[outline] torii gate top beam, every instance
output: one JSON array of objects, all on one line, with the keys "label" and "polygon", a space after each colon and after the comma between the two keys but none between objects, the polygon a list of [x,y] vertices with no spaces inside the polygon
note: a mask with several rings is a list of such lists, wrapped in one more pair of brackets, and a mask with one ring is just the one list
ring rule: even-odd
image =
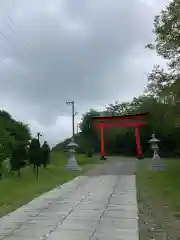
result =
[{"label": "torii gate top beam", "polygon": [[102,126],[106,128],[113,127],[113,126],[115,127],[119,126],[120,127],[135,127],[148,125],[147,124],[145,120],[145,116],[149,113],[148,112],[144,112],[142,113],[128,115],[118,116],[97,116],[92,118],[93,120],[93,125],[98,128],[101,128]]}]

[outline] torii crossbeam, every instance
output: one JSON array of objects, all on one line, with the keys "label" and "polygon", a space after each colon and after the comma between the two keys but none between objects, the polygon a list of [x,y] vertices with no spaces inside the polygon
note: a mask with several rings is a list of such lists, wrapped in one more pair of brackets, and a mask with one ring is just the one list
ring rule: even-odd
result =
[{"label": "torii crossbeam", "polygon": [[118,127],[131,127],[135,128],[136,143],[137,149],[137,153],[139,158],[142,157],[142,149],[140,137],[140,127],[146,126],[147,124],[145,117],[148,113],[146,112],[142,112],[144,113],[132,114],[134,115],[115,116],[101,116],[93,117],[93,126],[96,128],[100,128],[101,130],[101,159],[104,159],[105,157],[104,138],[104,130],[105,128]]}]

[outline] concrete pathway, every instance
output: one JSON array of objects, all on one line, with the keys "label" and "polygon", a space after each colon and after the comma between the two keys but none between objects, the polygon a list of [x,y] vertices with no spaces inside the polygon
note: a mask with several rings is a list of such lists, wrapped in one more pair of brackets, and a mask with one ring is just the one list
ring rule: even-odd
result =
[{"label": "concrete pathway", "polygon": [[[117,167],[114,175],[104,174],[97,176],[81,176],[66,184],[47,193],[36,199],[0,220],[0,239],[9,240],[35,240],[39,239],[56,240],[102,240],[138,240],[138,226],[137,209],[136,192],[135,175],[130,175],[117,174]],[[118,162],[120,168],[126,164],[125,161],[122,163]]]}]

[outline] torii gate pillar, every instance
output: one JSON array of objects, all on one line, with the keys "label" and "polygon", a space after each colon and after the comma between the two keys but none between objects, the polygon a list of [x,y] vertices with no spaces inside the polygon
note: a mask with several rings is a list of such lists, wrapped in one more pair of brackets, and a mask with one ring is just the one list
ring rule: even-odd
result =
[{"label": "torii gate pillar", "polygon": [[101,158],[99,159],[104,160],[105,160],[105,148],[104,144],[105,146],[104,132],[104,123],[101,123],[101,129],[100,127],[101,131]]},{"label": "torii gate pillar", "polygon": [[136,127],[135,130],[136,144],[138,157],[141,158],[142,156],[142,149],[140,137],[140,128],[138,127]]}]

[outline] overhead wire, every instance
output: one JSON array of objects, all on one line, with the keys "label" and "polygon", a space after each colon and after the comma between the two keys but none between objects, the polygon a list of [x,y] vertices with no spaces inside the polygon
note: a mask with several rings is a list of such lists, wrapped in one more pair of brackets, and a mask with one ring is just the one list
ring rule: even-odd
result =
[{"label": "overhead wire", "polygon": [[[18,48],[17,48],[17,44],[15,44],[16,46],[14,46],[14,43],[12,43],[8,37],[0,30],[0,37],[1,35],[12,48],[13,46],[13,49],[11,49],[15,52],[16,56],[18,53],[18,56],[23,62],[22,58],[24,54],[24,53],[22,54],[17,51]],[[12,31],[14,38],[15,36],[15,42],[17,42],[17,36],[18,36],[15,30],[8,22],[6,19],[6,24],[8,28],[10,31],[11,33]],[[21,48],[25,50],[26,53],[28,49],[27,44],[21,43]],[[8,15],[7,17],[8,17],[13,24],[15,27],[16,25],[12,17]],[[0,59],[1,64],[7,65],[1,60]]]},{"label": "overhead wire", "polygon": [[[8,15],[8,19],[10,19],[10,20],[14,26],[15,28],[16,26],[16,24],[12,17]],[[17,35],[15,31],[13,29],[9,24],[6,24],[10,26],[10,28],[14,34],[15,35]],[[28,47],[27,43],[23,43],[23,45],[27,50],[28,48]],[[8,22],[7,21],[7,23],[8,23]]]}]

